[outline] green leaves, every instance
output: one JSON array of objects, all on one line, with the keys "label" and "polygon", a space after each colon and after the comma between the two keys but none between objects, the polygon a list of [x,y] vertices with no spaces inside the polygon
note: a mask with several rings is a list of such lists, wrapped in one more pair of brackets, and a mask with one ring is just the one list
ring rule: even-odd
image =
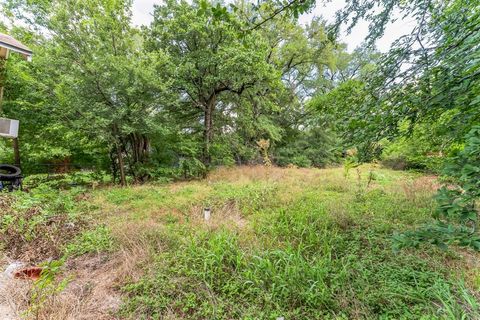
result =
[{"label": "green leaves", "polygon": [[[147,33],[148,47],[153,54],[160,51],[167,52],[175,69],[172,75],[172,91],[179,96],[179,104],[165,105],[165,110],[168,116],[187,130],[203,144],[203,152],[194,156],[203,158],[206,167],[212,159],[211,147],[217,141],[216,136],[227,128],[232,128],[230,132],[237,128],[235,117],[242,117],[246,109],[239,103],[246,95],[262,101],[262,93],[279,79],[279,74],[266,60],[269,48],[265,37],[255,32],[245,33],[240,27],[243,22],[238,16],[228,11],[226,7],[205,1],[195,2],[191,4],[186,2],[168,1],[164,5],[156,7],[154,22]],[[230,135],[223,131],[225,136]]]},{"label": "green leaves", "polygon": [[[14,61],[8,91],[12,93],[5,105],[8,115],[22,120],[22,153],[28,160],[23,162],[28,172],[33,167],[29,164],[67,160],[73,163],[111,169],[115,176],[120,166],[137,181],[156,175],[157,167],[180,172],[181,159],[186,159],[195,169],[200,158],[205,163],[209,152],[213,164],[250,162],[259,154],[254,142],[259,139],[271,139],[273,151],[288,144],[298,136],[304,136],[295,153],[303,152],[306,144],[315,143],[318,131],[303,132],[315,127],[304,107],[304,101],[321,86],[325,87],[324,70],[335,67],[337,51],[326,35],[326,24],[320,19],[316,19],[304,29],[294,17],[308,9],[312,1],[283,1],[226,4],[204,0],[192,2],[169,0],[156,7],[153,25],[138,30],[131,26],[131,0],[44,1],[7,1],[8,14],[25,22],[34,32],[23,30],[19,32],[34,45],[35,56],[32,64]],[[325,164],[330,152],[316,148],[309,151],[308,161],[296,154],[297,162],[317,164]],[[321,136],[318,146],[330,139]]]},{"label": "green leaves", "polygon": [[396,247],[418,246],[421,242],[429,242],[444,247],[448,244],[457,244],[461,246],[468,246],[475,250],[480,251],[480,234],[478,231],[478,216],[479,212],[478,203],[480,196],[479,182],[480,180],[480,126],[475,126],[466,137],[466,143],[464,148],[457,156],[452,159],[451,163],[446,170],[446,174],[454,178],[456,185],[451,185],[443,186],[438,192],[436,196],[437,206],[434,216],[437,221],[437,224],[425,227],[416,231],[408,232],[394,238]]},{"label": "green leaves", "polygon": [[[198,2],[197,16],[210,16],[214,19],[213,21],[215,22],[224,21],[228,21],[232,18],[226,7],[222,5],[221,5],[219,1],[215,6],[213,5],[209,2],[205,0],[202,0]],[[234,8],[237,8],[233,5],[230,5]]]},{"label": "green leaves", "polygon": [[438,205],[435,218],[440,219],[444,219],[448,220],[459,221],[463,223],[467,223],[471,221],[477,223],[477,213],[470,198],[466,195],[464,191],[459,189],[449,189],[444,186],[438,192],[436,198]]}]

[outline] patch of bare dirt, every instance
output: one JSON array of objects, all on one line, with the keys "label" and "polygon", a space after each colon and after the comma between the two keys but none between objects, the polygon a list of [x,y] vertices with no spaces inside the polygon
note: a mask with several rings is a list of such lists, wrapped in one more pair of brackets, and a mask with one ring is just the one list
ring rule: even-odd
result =
[{"label": "patch of bare dirt", "polygon": [[65,289],[59,293],[48,298],[41,306],[35,314],[28,315],[25,313],[29,308],[30,297],[33,291],[33,282],[6,277],[4,273],[0,273],[0,319],[5,320],[33,319],[40,320],[107,320],[118,319],[116,315],[121,303],[121,293],[119,289],[129,280],[138,280],[141,275],[138,265],[145,257],[145,252],[139,247],[138,250],[121,251],[112,255],[106,254],[88,255],[70,259],[65,265],[63,274],[58,280],[67,277],[71,279]]},{"label": "patch of bare dirt", "polygon": [[134,272],[138,257],[135,252],[129,252],[123,251],[111,256],[104,254],[78,257],[70,260],[66,265],[66,276],[73,278],[62,293],[53,299],[47,302],[40,312],[38,319],[61,320],[104,320],[117,319],[116,315],[121,303],[121,294],[119,289],[131,275]]},{"label": "patch of bare dirt", "polygon": [[21,311],[20,310],[19,301],[23,301],[26,293],[29,290],[24,286],[25,284],[8,276],[1,272],[0,277],[0,314],[2,320],[19,320]]},{"label": "patch of bare dirt", "polygon": [[19,262],[10,260],[3,255],[0,260],[0,319],[5,320],[20,320],[22,315],[22,311],[25,307],[25,303],[28,298],[28,294],[30,286],[28,282],[16,279],[14,279],[13,275],[16,269],[21,267],[24,265]]}]

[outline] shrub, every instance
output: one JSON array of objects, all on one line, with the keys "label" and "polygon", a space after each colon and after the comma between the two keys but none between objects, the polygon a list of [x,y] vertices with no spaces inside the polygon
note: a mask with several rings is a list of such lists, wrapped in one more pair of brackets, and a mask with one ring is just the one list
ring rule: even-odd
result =
[{"label": "shrub", "polygon": [[452,158],[445,170],[445,174],[453,178],[456,184],[454,185],[447,185],[438,190],[436,197],[437,203],[437,209],[434,215],[437,223],[428,225],[415,231],[408,232],[395,237],[397,248],[407,247],[411,246],[416,247],[425,242],[428,242],[444,248],[449,244],[454,243],[463,246],[468,246],[480,252],[480,234],[478,231],[478,213],[479,215],[478,202],[480,199],[480,125],[472,129],[466,137],[466,141],[465,148]]},{"label": "shrub", "polygon": [[422,141],[419,141],[413,138],[407,138],[403,137],[387,145],[381,156],[382,162],[386,167],[397,170],[414,169],[425,170],[433,172],[439,172],[445,160],[443,153],[436,151],[432,151],[433,147],[426,145],[422,145]]},{"label": "shrub", "polygon": [[337,162],[340,157],[340,153],[338,147],[338,142],[335,136],[331,133],[326,131],[321,128],[315,128],[297,132],[296,135],[291,137],[291,141],[277,147],[274,153],[275,163],[280,166],[288,166],[290,163],[301,167],[308,167],[312,166],[317,167],[324,167],[328,164]]},{"label": "shrub", "polygon": [[403,135],[391,141],[383,141],[384,146],[381,158],[385,166],[395,169],[414,169],[425,170],[437,173],[441,172],[444,164],[448,157],[454,150],[458,149],[458,145],[452,142],[452,138],[439,131],[441,127],[441,121],[438,123],[421,123],[415,124],[412,128],[409,122],[405,122],[401,124],[399,130]]}]

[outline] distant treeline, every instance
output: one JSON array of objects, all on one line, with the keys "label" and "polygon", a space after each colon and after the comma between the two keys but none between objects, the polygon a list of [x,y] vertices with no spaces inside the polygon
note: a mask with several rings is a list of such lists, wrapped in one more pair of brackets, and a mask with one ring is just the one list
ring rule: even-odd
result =
[{"label": "distant treeline", "polygon": [[[74,164],[109,172],[123,185],[128,178],[139,182],[158,177],[169,176],[184,178],[203,176],[212,166],[271,162],[279,166],[323,167],[349,157],[359,161],[383,160],[387,164],[400,169],[409,168],[439,171],[446,158],[462,150],[465,136],[475,123],[480,123],[480,86],[479,13],[474,1],[461,0],[438,2],[388,0],[382,10],[373,12],[368,2],[356,5],[351,1],[338,13],[338,23],[329,24],[321,18],[314,18],[306,25],[299,25],[298,15],[312,8],[312,1],[285,3],[267,0],[256,5],[241,0],[228,5],[207,1],[165,1],[155,6],[152,24],[141,28],[133,27],[131,21],[131,0],[86,0],[20,1],[8,0],[1,3],[6,23],[0,30],[15,36],[34,50],[33,62],[28,62],[12,54],[6,68],[3,116],[21,120],[20,143],[22,162],[26,172],[38,172],[38,164]],[[412,32],[395,41],[390,52],[382,54],[374,49],[374,40],[380,37],[397,9],[417,22]],[[337,40],[342,21],[355,21],[363,17],[373,25],[365,45],[350,53],[344,44]],[[11,162],[12,155],[8,139],[0,141],[0,162]]]}]

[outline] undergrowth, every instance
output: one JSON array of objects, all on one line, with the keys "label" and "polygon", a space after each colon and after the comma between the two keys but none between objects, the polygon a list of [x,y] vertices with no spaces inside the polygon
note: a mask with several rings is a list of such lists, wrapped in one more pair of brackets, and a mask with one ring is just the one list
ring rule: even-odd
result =
[{"label": "undergrowth", "polygon": [[[435,178],[413,173],[385,170],[375,166],[358,166],[348,174],[341,168],[319,170],[311,169],[249,167],[222,169],[213,172],[206,180],[167,184],[135,186],[124,188],[102,188],[85,194],[83,190],[58,191],[42,187],[25,194],[2,195],[2,243],[7,254],[20,256],[36,243],[42,250],[31,255],[32,259],[59,258],[65,262],[42,292],[68,290],[69,267],[82,265],[83,260],[109,265],[110,295],[120,288],[124,300],[119,309],[102,313],[125,319],[307,319],[479,319],[480,313],[477,292],[480,284],[475,252],[452,246],[446,250],[428,246],[415,250],[393,251],[393,235],[428,222],[435,207],[433,196],[438,185]],[[55,308],[43,308],[44,295],[35,306],[37,314],[55,315]],[[83,289],[93,290],[103,282],[90,279]],[[204,207],[211,207],[211,218],[206,222],[202,216]]]},{"label": "undergrowth", "polygon": [[[220,221],[206,223],[197,220],[184,224],[175,223],[168,226],[168,233],[180,240],[176,246],[164,248],[155,254],[155,262],[147,267],[147,274],[139,281],[129,283],[122,288],[127,297],[120,312],[121,316],[133,319],[183,318],[188,319],[276,319],[281,316],[287,319],[420,319],[451,319],[453,315],[466,318],[477,318],[480,312],[471,285],[465,285],[460,274],[453,274],[446,262],[457,259],[455,254],[428,247],[422,251],[408,251],[394,252],[392,248],[392,233],[427,221],[433,209],[432,195],[435,189],[413,183],[419,176],[394,173],[386,170],[360,168],[356,175],[344,176],[341,170],[324,171],[321,177],[313,171],[286,170],[279,176],[275,168],[267,179],[233,182],[228,179],[210,181],[202,201],[218,203],[233,200],[246,223],[236,228]],[[217,213],[218,219],[224,219],[228,213]],[[226,208],[218,205],[216,211]]]},{"label": "undergrowth", "polygon": [[63,247],[88,225],[90,216],[84,214],[89,204],[84,199],[85,195],[84,190],[79,188],[74,188],[68,191],[61,191],[45,186],[41,186],[28,192],[4,193],[0,194],[0,241],[3,250],[10,258],[19,259],[23,261],[40,262],[47,258],[54,259],[61,257],[63,253]]}]

